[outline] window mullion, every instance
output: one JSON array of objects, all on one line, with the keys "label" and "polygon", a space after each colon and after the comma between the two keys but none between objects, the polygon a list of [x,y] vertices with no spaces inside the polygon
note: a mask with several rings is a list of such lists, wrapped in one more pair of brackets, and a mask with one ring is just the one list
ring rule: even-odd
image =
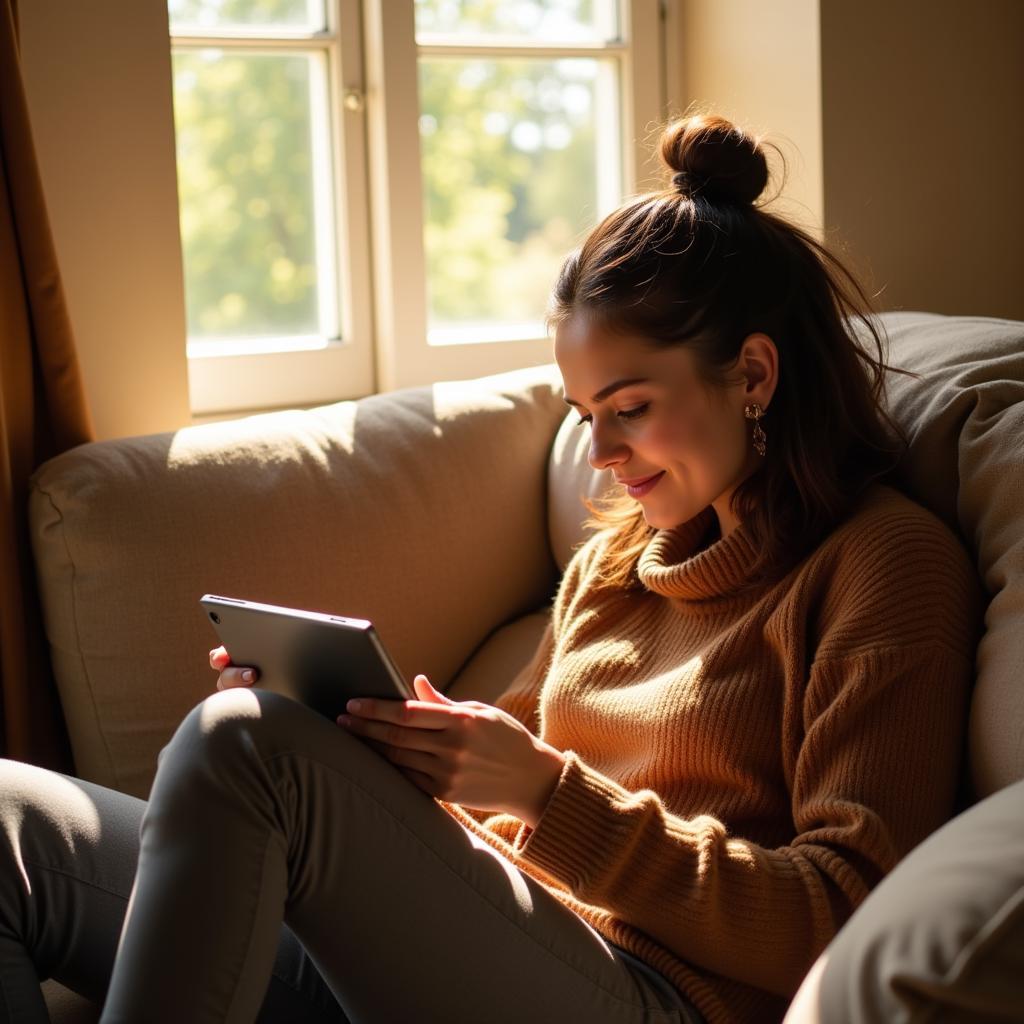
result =
[{"label": "window mullion", "polygon": [[378,390],[387,390],[421,382],[429,357],[427,350],[427,309],[419,135],[418,67],[413,3],[390,0],[367,0],[365,7],[365,40],[368,131],[376,324],[375,342]]},{"label": "window mullion", "polygon": [[482,42],[429,41],[418,43],[417,50],[420,56],[451,57],[481,56],[485,59],[499,58],[554,59],[581,57],[598,59],[626,51],[626,44],[614,42],[600,45],[566,45],[550,44],[516,45],[490,44]]},{"label": "window mullion", "polygon": [[199,35],[185,33],[170,35],[171,44],[174,48],[233,50],[291,50],[296,51],[327,50],[335,44],[337,38],[329,33],[275,37],[259,34],[250,34]]},{"label": "window mullion", "polygon": [[[331,60],[332,128],[335,173],[335,199],[338,216],[337,242],[339,250],[337,260],[342,315],[341,328],[342,338],[352,350],[353,361],[358,367],[358,382],[343,382],[346,398],[378,391],[374,368],[374,333],[371,230],[369,211],[370,189],[368,179],[365,96],[366,82],[362,48],[362,26],[359,0],[331,0],[328,25],[337,25],[335,59]],[[345,99],[351,95],[361,101],[350,104]]]}]

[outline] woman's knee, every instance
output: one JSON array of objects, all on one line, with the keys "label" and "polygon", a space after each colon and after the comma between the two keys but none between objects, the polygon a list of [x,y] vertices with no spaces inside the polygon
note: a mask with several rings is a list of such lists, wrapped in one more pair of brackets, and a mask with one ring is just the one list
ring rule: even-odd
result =
[{"label": "woman's knee", "polygon": [[132,862],[137,845],[138,828],[144,804],[135,798],[37,766],[12,760],[0,759],[0,878],[6,884],[29,887],[30,867],[39,865],[59,871],[77,861],[88,861],[92,851],[105,846],[117,852],[119,861]]},{"label": "woman's knee", "polygon": [[47,848],[60,835],[58,807],[50,805],[53,784],[63,781],[60,775],[26,763],[0,758],[0,939],[25,942],[32,916],[31,903],[35,887],[30,876],[34,864],[44,856],[54,856]]},{"label": "woman's knee", "polygon": [[72,782],[58,773],[27,763],[0,758],[0,851],[4,868],[21,861],[26,844],[40,845],[47,842],[42,833],[67,833],[73,821],[75,829],[88,826],[95,816],[93,807]]},{"label": "woman's knee", "polygon": [[212,694],[190,710],[158,757],[158,774],[204,772],[212,769],[218,772],[230,771],[233,766],[261,760],[272,754],[275,744],[284,730],[282,719],[287,717],[291,702],[276,694],[245,688],[233,688]]},{"label": "woman's knee", "polygon": [[26,774],[31,778],[31,773],[24,771],[31,767],[9,759],[0,759],[0,884],[6,885],[15,883],[22,874],[20,850],[20,836],[25,818],[26,803],[31,805],[31,787],[26,785]]}]

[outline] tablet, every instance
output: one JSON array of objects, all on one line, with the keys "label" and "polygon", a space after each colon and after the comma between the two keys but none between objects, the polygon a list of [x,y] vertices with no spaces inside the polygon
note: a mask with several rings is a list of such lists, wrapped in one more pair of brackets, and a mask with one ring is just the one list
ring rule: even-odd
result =
[{"label": "tablet", "polygon": [[285,695],[333,719],[343,712],[348,698],[369,697],[397,700],[415,698],[415,694],[386,651],[370,621],[208,594],[199,601],[234,665],[251,666],[260,671],[255,686]]}]

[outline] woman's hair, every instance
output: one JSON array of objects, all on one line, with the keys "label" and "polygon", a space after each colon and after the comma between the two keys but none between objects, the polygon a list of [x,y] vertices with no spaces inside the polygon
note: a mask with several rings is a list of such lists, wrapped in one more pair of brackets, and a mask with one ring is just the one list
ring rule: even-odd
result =
[{"label": "woman's hair", "polygon": [[[673,175],[667,189],[636,197],[608,216],[566,260],[554,289],[547,323],[553,328],[580,312],[613,332],[638,336],[659,347],[686,345],[693,353],[706,386],[721,388],[740,379],[730,375],[745,337],[757,331],[771,336],[779,352],[779,382],[762,422],[769,443],[760,467],[735,490],[731,504],[759,553],[751,583],[778,578],[834,528],[869,482],[882,478],[897,466],[907,439],[885,411],[883,344],[868,298],[848,270],[817,240],[756,202],[768,184],[768,167],[762,144],[720,116],[697,115],[674,122],[661,135],[661,156]],[[635,563],[653,533],[637,503],[620,491],[589,505],[589,526],[611,528],[600,578],[610,586],[637,586]],[[866,347],[853,332],[859,320]]]}]

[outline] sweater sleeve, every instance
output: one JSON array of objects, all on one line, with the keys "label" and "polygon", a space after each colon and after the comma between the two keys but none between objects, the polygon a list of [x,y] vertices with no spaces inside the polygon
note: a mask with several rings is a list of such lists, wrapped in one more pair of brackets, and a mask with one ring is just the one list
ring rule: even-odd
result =
[{"label": "sweater sleeve", "polygon": [[[935,636],[914,635],[909,643],[881,645],[868,642],[855,612],[838,617],[834,629],[849,642],[828,647],[832,655],[812,663],[801,710],[803,731],[791,777],[792,840],[771,849],[732,835],[715,817],[678,818],[652,790],[632,792],[594,769],[571,750],[553,795],[532,832],[524,826],[515,839],[516,855],[555,879],[583,903],[607,909],[623,925],[638,929],[675,955],[706,970],[789,997],[813,961],[880,877],[951,814],[974,648],[941,636],[944,625],[958,623],[952,633],[968,636],[978,609],[968,570],[947,574],[947,585],[921,599],[938,602]],[[891,621],[884,603],[907,597],[880,575],[876,585],[860,595],[873,611],[864,621]]]}]

